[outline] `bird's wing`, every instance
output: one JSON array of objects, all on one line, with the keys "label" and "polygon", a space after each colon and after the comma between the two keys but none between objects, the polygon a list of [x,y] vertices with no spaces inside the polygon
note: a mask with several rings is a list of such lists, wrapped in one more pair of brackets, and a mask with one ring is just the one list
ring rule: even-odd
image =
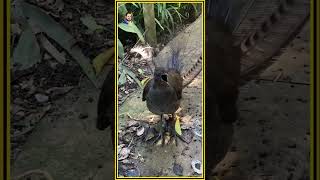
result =
[{"label": "bird's wing", "polygon": [[147,93],[148,95],[149,90],[151,87],[151,85],[153,81],[153,79],[152,79],[148,81],[144,87],[143,92],[142,101],[145,101],[146,99]]},{"label": "bird's wing", "polygon": [[181,99],[182,95],[183,83],[183,77],[182,79],[181,74],[176,71],[172,70],[171,69],[168,73],[168,82],[171,87],[173,87],[177,95],[177,98],[180,99]]}]

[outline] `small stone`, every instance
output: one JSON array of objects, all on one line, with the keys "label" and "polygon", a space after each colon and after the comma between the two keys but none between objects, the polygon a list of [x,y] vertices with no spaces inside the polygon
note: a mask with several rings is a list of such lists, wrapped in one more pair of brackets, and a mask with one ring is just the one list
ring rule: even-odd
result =
[{"label": "small stone", "polygon": [[202,174],[202,170],[201,163],[199,160],[193,160],[191,163],[193,170],[198,174]]},{"label": "small stone", "polygon": [[140,174],[138,170],[139,169],[134,168],[132,169],[130,169],[125,172],[125,176],[130,177],[135,177],[140,176]]},{"label": "small stone", "polygon": [[182,176],[183,174],[183,168],[180,164],[174,163],[173,168],[174,175],[175,174],[179,176]]},{"label": "small stone", "polygon": [[36,100],[40,103],[44,103],[48,101],[49,99],[49,97],[43,94],[35,94],[35,96]]},{"label": "small stone", "polygon": [[142,125],[141,127],[137,129],[137,136],[140,136],[144,134],[144,131],[145,129]]}]

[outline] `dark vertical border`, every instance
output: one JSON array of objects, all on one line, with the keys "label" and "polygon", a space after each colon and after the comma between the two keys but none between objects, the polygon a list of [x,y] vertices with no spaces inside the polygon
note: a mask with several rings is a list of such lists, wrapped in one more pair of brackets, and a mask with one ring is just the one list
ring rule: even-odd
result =
[{"label": "dark vertical border", "polygon": [[[0,42],[1,40],[0,47],[0,53],[3,60],[5,58],[2,55],[4,55],[5,54],[1,51],[5,51],[4,46],[3,37],[4,39],[4,33],[2,33],[4,29],[3,21],[4,17],[3,8],[5,8],[4,3],[0,3],[0,12],[1,10],[0,17]],[[6,155],[2,153],[3,151],[4,146],[4,142],[3,131],[2,126],[0,126],[0,140],[1,142],[0,147],[1,153],[0,158],[1,162],[0,169],[0,177],[5,177],[4,174],[4,172],[5,168],[1,166],[5,166],[4,161],[4,159]],[[0,98],[0,106],[1,118],[3,118],[3,109],[4,102],[2,98]],[[2,90],[4,86],[2,76],[0,79],[0,84],[1,90],[0,88],[1,96],[3,96],[3,92]],[[3,61],[2,59],[0,62],[0,68],[2,68]],[[2,72],[4,69],[5,68],[1,69],[0,70],[1,74]]]},{"label": "dark vertical border", "polygon": [[7,168],[8,162],[8,155],[7,151],[8,149],[7,144],[8,146],[7,135],[7,124],[8,126],[7,120],[8,122],[7,113],[7,84],[8,86],[7,79],[7,60],[8,62],[7,55],[7,24],[8,26],[7,17],[7,0],[4,0],[3,13],[4,24],[3,33],[3,41],[4,39],[3,46],[3,140],[4,144],[3,153],[3,160],[4,164],[3,171],[4,179],[8,179],[8,166]]},{"label": "dark vertical border", "polygon": [[319,129],[320,120],[319,105],[320,107],[319,93],[320,89],[319,88],[319,74],[320,76],[319,69],[319,57],[319,42],[320,44],[319,35],[319,22],[318,22],[320,18],[319,15],[320,15],[319,10],[319,5],[320,3],[316,0],[314,0],[314,9],[313,13],[314,19],[314,39],[313,37],[314,42],[313,46],[314,46],[314,64],[315,71],[314,76],[315,82],[314,80],[315,85],[314,102],[315,100],[314,107],[314,116],[315,114],[314,123],[315,128],[314,143],[314,155],[315,155],[313,160],[314,162],[314,166],[313,170],[315,171],[314,174],[314,179],[320,179],[319,165],[320,161],[319,156],[320,158],[319,148],[320,150],[319,139],[320,139],[319,134],[320,136]]},{"label": "dark vertical border", "polygon": [[317,133],[317,109],[318,111],[317,104],[317,97],[318,93],[317,88],[317,82],[318,84],[317,76],[318,72],[317,71],[317,53],[318,55],[317,43],[317,0],[314,0],[312,10],[313,8],[313,12],[311,12],[313,17],[313,39],[312,37],[313,43],[313,60],[313,87],[313,107],[310,108],[313,108],[313,160],[313,168],[312,166],[313,172],[313,179],[318,179],[317,176],[318,169],[317,166],[317,155],[318,157],[317,148],[317,138],[318,140]]}]

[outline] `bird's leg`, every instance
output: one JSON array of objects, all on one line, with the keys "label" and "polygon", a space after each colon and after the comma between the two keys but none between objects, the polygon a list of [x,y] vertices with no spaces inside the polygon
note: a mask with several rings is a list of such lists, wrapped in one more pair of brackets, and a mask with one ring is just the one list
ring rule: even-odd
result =
[{"label": "bird's leg", "polygon": [[161,143],[163,147],[164,143],[165,131],[167,124],[166,122],[163,118],[163,114],[161,114],[160,117],[160,121],[161,125],[159,134],[158,135],[153,142],[153,144],[156,144],[158,141],[159,140],[163,141]]},{"label": "bird's leg", "polygon": [[177,147],[178,145],[178,138],[182,140],[183,142],[188,143],[182,136],[177,133],[175,127],[176,119],[174,114],[172,114],[172,119],[170,121],[169,132],[170,130],[170,135],[174,137],[176,145]]}]

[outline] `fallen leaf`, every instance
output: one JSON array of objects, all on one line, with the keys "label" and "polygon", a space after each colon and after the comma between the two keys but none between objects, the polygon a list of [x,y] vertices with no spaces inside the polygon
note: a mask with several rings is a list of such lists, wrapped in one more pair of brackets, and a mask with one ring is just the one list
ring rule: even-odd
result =
[{"label": "fallen leaf", "polygon": [[143,135],[145,129],[142,125],[141,127],[137,129],[137,136],[139,136]]},{"label": "fallen leaf", "polygon": [[124,57],[124,49],[123,45],[119,39],[118,40],[118,55],[122,60]]},{"label": "fallen leaf", "polygon": [[133,120],[129,120],[128,122],[127,120],[127,126],[126,124],[127,128],[134,126],[137,126],[138,124],[138,122]]},{"label": "fallen leaf", "polygon": [[98,88],[102,85],[102,83],[98,84],[97,79],[95,75],[94,70],[90,62],[91,62],[82,52],[79,46],[75,45],[76,41],[70,33],[69,33],[58,23],[43,11],[37,7],[29,4],[25,2],[21,2],[21,6],[23,10],[24,15],[28,18],[28,22],[33,24],[37,26],[41,31],[46,33],[48,36],[54,40],[72,56],[78,63],[88,77],[94,85]]},{"label": "fallen leaf", "polygon": [[20,35],[22,31],[18,23],[11,24],[11,28],[10,26],[11,32],[12,34],[16,34]]},{"label": "fallen leaf", "polygon": [[93,31],[101,29],[104,29],[104,27],[100,25],[97,24],[94,18],[90,15],[86,15],[86,16],[80,18],[81,22],[91,31],[93,32]]},{"label": "fallen leaf", "polygon": [[54,11],[60,12],[62,11],[64,7],[64,3],[63,0],[37,0],[39,6],[43,7],[47,9],[50,9]]},{"label": "fallen leaf", "polygon": [[144,71],[143,70],[139,68],[138,71],[139,73],[143,75],[144,73]]},{"label": "fallen leaf", "polygon": [[177,133],[177,134],[181,136],[182,134],[180,124],[180,119],[177,115],[175,125],[175,130]]},{"label": "fallen leaf", "polygon": [[149,77],[146,78],[141,81],[141,83],[143,87],[148,83],[151,78]]},{"label": "fallen leaf", "polygon": [[122,148],[119,153],[119,158],[118,159],[119,161],[125,159],[129,157],[131,149],[126,147],[124,148]]},{"label": "fallen leaf", "polygon": [[152,58],[154,49],[151,46],[147,45],[145,46],[139,45],[135,47],[134,47],[129,51],[132,53],[136,53],[141,55],[141,59],[151,60]]},{"label": "fallen leaf", "polygon": [[119,80],[118,78],[118,82],[119,86],[120,86],[126,83],[126,73],[124,72],[123,71],[120,75]]},{"label": "fallen leaf", "polygon": [[188,115],[185,116],[181,118],[181,122],[186,123],[191,122],[192,116]]},{"label": "fallen leaf", "polygon": [[93,59],[93,67],[95,68],[96,74],[99,74],[103,68],[105,64],[109,61],[113,59],[112,56],[113,58],[114,52],[114,47],[110,48],[106,50]]},{"label": "fallen leaf", "polygon": [[49,99],[49,97],[43,94],[35,94],[35,96],[36,100],[40,103],[44,103],[48,101]]},{"label": "fallen leaf", "polygon": [[125,66],[121,64],[120,63],[120,67],[119,68],[123,69],[123,73],[124,72],[128,75],[132,77],[142,90],[143,88],[143,87],[140,81],[132,71]]},{"label": "fallen leaf", "polygon": [[39,38],[42,45],[48,52],[51,56],[55,58],[56,60],[62,64],[65,64],[66,61],[65,56],[64,54],[59,52],[49,41],[44,35],[39,35]]},{"label": "fallen leaf", "polygon": [[14,65],[18,65],[17,69],[22,70],[27,69],[33,66],[41,60],[40,48],[38,44],[35,36],[30,26],[26,26],[28,27],[23,31],[19,40],[17,46],[14,50],[13,57],[13,61]]},{"label": "fallen leaf", "polygon": [[88,5],[88,0],[80,0],[80,2],[85,3],[83,4]]},{"label": "fallen leaf", "polygon": [[53,99],[55,99],[60,96],[67,93],[73,89],[75,87],[71,86],[66,86],[68,87],[53,87],[47,90],[46,91],[47,94],[50,94],[50,98]]}]

